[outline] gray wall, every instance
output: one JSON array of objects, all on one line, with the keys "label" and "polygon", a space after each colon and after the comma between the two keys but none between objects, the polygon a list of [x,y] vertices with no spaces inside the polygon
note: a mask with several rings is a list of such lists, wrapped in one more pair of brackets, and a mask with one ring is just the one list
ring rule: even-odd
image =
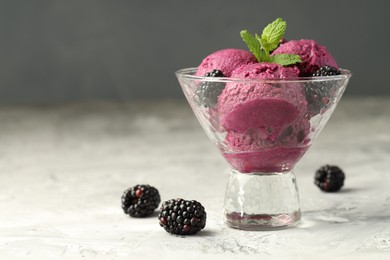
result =
[{"label": "gray wall", "polygon": [[158,99],[184,99],[173,72],[182,67],[197,66],[204,56],[218,49],[231,47],[246,48],[239,36],[239,30],[260,31],[262,27],[277,17],[283,17],[288,23],[286,39],[311,38],[328,47],[340,65],[353,71],[354,75],[345,95],[390,95],[390,85],[386,80],[390,66],[389,44],[390,40],[390,0],[347,1],[319,0],[313,1],[283,1],[279,0],[267,1],[145,1],[54,1],[48,0],[22,1],[0,1],[0,103],[38,103],[71,102],[100,99],[115,100]]}]

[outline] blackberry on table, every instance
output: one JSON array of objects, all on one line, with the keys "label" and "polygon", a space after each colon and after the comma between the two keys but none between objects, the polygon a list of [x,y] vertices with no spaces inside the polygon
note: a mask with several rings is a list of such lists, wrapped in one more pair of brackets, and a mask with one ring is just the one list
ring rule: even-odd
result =
[{"label": "blackberry on table", "polygon": [[[218,96],[222,93],[222,91],[225,87],[225,83],[221,82],[204,81],[199,85],[195,91],[195,100],[198,104],[207,108],[208,107],[212,107],[216,105],[218,100]],[[213,70],[207,73],[206,73],[205,77],[225,77],[225,75],[219,70]]]},{"label": "blackberry on table", "polygon": [[198,232],[205,227],[206,223],[206,219],[207,215],[204,208],[198,201],[192,200],[176,199],[172,199],[167,201],[163,202],[158,217],[160,226],[164,228],[168,233],[179,235],[190,235],[194,234]]},{"label": "blackberry on table", "polygon": [[149,185],[137,185],[126,190],[125,190],[121,198],[122,208],[125,214],[128,214],[133,217],[145,217],[151,215],[158,206],[161,200],[159,193],[157,189]]},{"label": "blackberry on table", "polygon": [[329,192],[334,192],[340,190],[343,185],[344,185],[345,175],[344,173],[339,167],[330,165],[325,165],[318,169],[315,174],[315,185],[319,187],[322,191]]},{"label": "blackberry on table", "polygon": [[324,76],[329,76],[340,75],[340,71],[337,68],[329,66],[324,66],[320,68],[312,74],[313,77]]}]

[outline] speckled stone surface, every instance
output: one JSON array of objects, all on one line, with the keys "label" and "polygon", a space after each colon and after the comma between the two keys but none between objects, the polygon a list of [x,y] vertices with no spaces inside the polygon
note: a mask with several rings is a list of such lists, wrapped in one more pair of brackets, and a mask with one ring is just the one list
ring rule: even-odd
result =
[{"label": "speckled stone surface", "polygon": [[[114,104],[102,103],[39,107],[0,107],[0,259],[89,259],[282,259],[390,259],[390,98],[343,99],[318,139],[295,168],[300,192],[303,219],[297,227],[278,231],[248,232],[229,228],[222,222],[222,205],[229,167],[207,138],[186,103],[169,102],[155,103]],[[158,188],[163,200],[179,197],[200,200],[208,212],[207,227],[195,236],[186,237],[169,235],[159,226],[156,216],[136,220],[123,214],[120,204],[121,193],[131,185],[148,183]],[[346,183],[341,192],[329,194],[322,192],[313,184],[314,172],[319,166],[327,163],[339,165],[346,173]]]}]

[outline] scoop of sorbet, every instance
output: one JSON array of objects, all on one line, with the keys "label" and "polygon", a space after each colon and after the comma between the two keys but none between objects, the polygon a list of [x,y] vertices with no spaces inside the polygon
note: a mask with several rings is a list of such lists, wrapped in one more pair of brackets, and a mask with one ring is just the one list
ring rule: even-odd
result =
[{"label": "scoop of sorbet", "polygon": [[310,76],[321,67],[327,65],[332,67],[339,68],[335,60],[332,55],[328,51],[325,46],[320,45],[313,40],[307,40],[304,39],[300,40],[292,40],[282,44],[275,50],[273,51],[272,55],[281,54],[298,54],[303,62],[296,64],[300,70],[300,76]]},{"label": "scoop of sorbet", "polygon": [[[266,129],[274,135],[279,133],[287,125],[294,121],[297,117],[306,112],[306,99],[302,89],[296,83],[286,84],[281,84],[277,87],[271,83],[247,82],[229,82],[218,99],[218,108],[221,126],[228,130],[232,130],[238,132],[243,132],[250,128],[262,129]],[[295,67],[285,67],[271,63],[255,63],[239,67],[233,71],[231,78],[250,79],[279,79],[296,78],[300,71]]]},{"label": "scoop of sorbet", "polygon": [[218,106],[220,125],[226,132],[224,156],[234,168],[242,172],[280,172],[290,169],[308,148],[304,146],[304,141],[309,133],[310,124],[305,116],[307,112],[307,103],[303,88],[298,82],[272,81],[278,79],[297,78],[300,72],[297,67],[285,67],[271,63],[256,63],[242,66],[232,72],[231,78],[247,79],[249,81],[228,82],[218,100]]},{"label": "scoop of sorbet", "polygon": [[195,75],[198,76],[205,76],[206,73],[215,70],[221,70],[225,77],[230,77],[233,70],[242,65],[253,63],[257,62],[257,61],[254,55],[248,51],[239,49],[222,49],[211,54],[204,58],[200,65],[199,64],[198,69]]}]

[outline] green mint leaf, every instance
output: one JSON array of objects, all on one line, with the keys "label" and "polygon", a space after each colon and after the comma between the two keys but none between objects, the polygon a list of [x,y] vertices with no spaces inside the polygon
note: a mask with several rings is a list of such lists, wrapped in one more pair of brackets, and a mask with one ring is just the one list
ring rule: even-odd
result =
[{"label": "green mint leaf", "polygon": [[270,58],[269,51],[267,51],[269,46],[268,47],[268,43],[264,40],[257,34],[255,34],[256,39],[258,40],[260,44],[263,51],[263,55],[262,60],[264,62],[270,62]]},{"label": "green mint leaf", "polygon": [[253,54],[259,62],[262,62],[263,57],[263,53],[261,49],[261,45],[260,43],[255,36],[254,36],[246,30],[242,30],[240,33],[241,37],[243,40],[247,45],[249,49]]},{"label": "green mint leaf", "polygon": [[258,62],[271,62],[276,63],[282,66],[285,66],[301,62],[300,56],[293,54],[281,54],[270,56],[271,51],[277,48],[286,30],[286,22],[281,19],[282,18],[277,18],[276,20],[266,26],[263,31],[261,37],[257,34],[253,35],[246,30],[241,31],[240,34],[242,38],[247,45],[249,49],[254,55],[257,58]]},{"label": "green mint leaf", "polygon": [[286,30],[287,25],[285,21],[284,22],[281,18],[277,18],[276,20],[269,24],[264,28],[262,33],[261,38],[262,39],[261,44],[264,50],[268,53],[278,47],[279,43],[283,36]]},{"label": "green mint leaf", "polygon": [[283,66],[291,65],[297,63],[301,62],[301,59],[299,55],[293,54],[277,54],[270,57],[271,62],[276,63]]}]

